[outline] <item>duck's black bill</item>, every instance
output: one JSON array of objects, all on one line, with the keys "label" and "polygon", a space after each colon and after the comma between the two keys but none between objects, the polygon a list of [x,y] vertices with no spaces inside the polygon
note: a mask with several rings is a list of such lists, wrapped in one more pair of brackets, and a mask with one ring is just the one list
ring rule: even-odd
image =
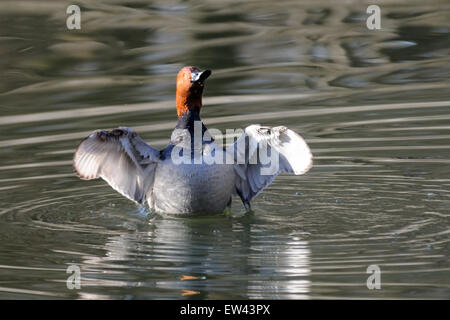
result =
[{"label": "duck's black bill", "polygon": [[191,82],[196,83],[196,82],[201,83],[202,83],[213,73],[209,70],[203,70],[205,71],[201,71],[194,73],[192,73],[191,80]]}]

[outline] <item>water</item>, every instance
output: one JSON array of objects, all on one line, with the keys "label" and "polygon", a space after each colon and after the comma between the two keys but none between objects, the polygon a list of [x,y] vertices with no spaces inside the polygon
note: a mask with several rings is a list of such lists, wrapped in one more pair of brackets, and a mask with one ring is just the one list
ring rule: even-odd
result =
[{"label": "water", "polygon": [[[55,299],[75,298],[136,299],[204,299],[253,298],[288,299],[332,298],[450,298],[449,228],[450,206],[450,59],[449,1],[381,1],[381,31],[369,31],[365,24],[367,4],[355,1],[314,1],[254,2],[214,1],[176,2],[122,1],[80,2],[82,13],[81,30],[66,30],[66,11],[69,1],[0,2],[0,298]],[[214,70],[207,84],[202,115],[209,128],[242,128],[250,124],[285,125],[303,135],[313,150],[316,165],[304,177],[281,176],[253,202],[254,213],[245,215],[239,200],[234,200],[232,214],[192,218],[161,217],[131,203],[101,181],[81,181],[72,173],[71,158],[79,140],[96,128],[133,127],[151,146],[164,147],[177,118],[174,106],[175,74],[185,64]],[[381,290],[369,290],[366,285],[368,266],[377,264],[381,271]],[[81,289],[68,290],[66,268],[73,264],[81,268]]]}]

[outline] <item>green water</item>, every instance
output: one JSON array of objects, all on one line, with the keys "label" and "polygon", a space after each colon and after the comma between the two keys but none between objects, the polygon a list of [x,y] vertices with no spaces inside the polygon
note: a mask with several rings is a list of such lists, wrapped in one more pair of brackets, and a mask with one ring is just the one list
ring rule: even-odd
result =
[{"label": "green water", "polygon": [[[81,8],[81,30],[66,29],[66,9],[71,1],[0,1],[0,298],[55,299],[230,299],[264,298],[275,299],[358,298],[450,298],[449,226],[450,208],[450,5],[448,1],[381,1],[381,30],[366,29],[367,3],[360,1],[155,1],[77,1]],[[176,120],[174,101],[176,72],[187,64],[214,71],[206,86],[202,119],[210,129],[243,128],[251,124],[285,125],[303,135],[314,153],[314,168],[304,176],[281,176],[253,201],[254,212],[246,215],[238,198],[233,203],[232,214],[191,218],[160,217],[122,197],[101,180],[81,181],[72,173],[71,160],[78,141],[97,128],[132,127],[152,146],[164,148]],[[381,271],[381,289],[369,290],[366,284],[368,266],[377,265]],[[81,289],[67,289],[67,269],[71,265],[80,266]]]}]

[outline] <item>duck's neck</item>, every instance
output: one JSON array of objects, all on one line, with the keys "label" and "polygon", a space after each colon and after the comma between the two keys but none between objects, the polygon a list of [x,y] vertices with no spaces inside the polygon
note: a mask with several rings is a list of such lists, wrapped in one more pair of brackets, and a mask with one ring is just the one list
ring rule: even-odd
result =
[{"label": "duck's neck", "polygon": [[182,89],[184,88],[179,89],[177,84],[176,101],[177,113],[178,117],[180,117],[187,112],[195,110],[199,113],[202,107],[202,95],[203,87],[192,87],[188,90]]},{"label": "duck's neck", "polygon": [[[201,120],[197,110],[188,110],[188,111],[179,116],[177,124],[175,128],[176,136],[180,135],[177,130],[186,130],[189,132],[191,145],[192,155],[194,155],[194,149],[196,148],[197,144],[202,145],[211,143],[215,139],[211,138],[204,141],[205,133],[207,129]],[[172,135],[171,145],[174,145],[178,143],[177,139]],[[200,127],[201,129],[201,135],[200,132]]]},{"label": "duck's neck", "polygon": [[178,129],[188,129],[192,134],[195,127],[195,122],[197,121],[201,123],[202,125],[202,134],[207,130],[203,123],[197,110],[195,109],[193,110],[189,110],[182,114],[178,117],[178,121],[176,127]]}]

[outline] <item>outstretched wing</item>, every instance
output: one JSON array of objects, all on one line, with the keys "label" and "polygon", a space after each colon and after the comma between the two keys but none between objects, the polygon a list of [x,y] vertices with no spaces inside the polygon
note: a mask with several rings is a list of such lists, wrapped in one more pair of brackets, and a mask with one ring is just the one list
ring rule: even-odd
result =
[{"label": "outstretched wing", "polygon": [[125,127],[121,127],[110,131],[102,130],[96,131],[82,141],[76,150],[73,161],[73,165],[76,172],[79,177],[87,180],[101,178],[108,182],[114,189],[131,200],[141,204],[145,203],[147,194],[153,183],[156,164],[159,160],[159,150],[153,148],[148,145],[138,136],[134,130]]},{"label": "outstretched wing", "polygon": [[226,152],[233,152],[235,162],[234,167],[236,175],[236,192],[241,198],[247,209],[250,209],[250,200],[272,183],[276,176],[282,173],[288,173],[299,175],[306,173],[312,166],[312,155],[308,146],[301,136],[289,129],[283,126],[277,127],[262,127],[258,125],[251,125],[245,129],[243,134],[239,137],[235,143],[227,148]]}]

